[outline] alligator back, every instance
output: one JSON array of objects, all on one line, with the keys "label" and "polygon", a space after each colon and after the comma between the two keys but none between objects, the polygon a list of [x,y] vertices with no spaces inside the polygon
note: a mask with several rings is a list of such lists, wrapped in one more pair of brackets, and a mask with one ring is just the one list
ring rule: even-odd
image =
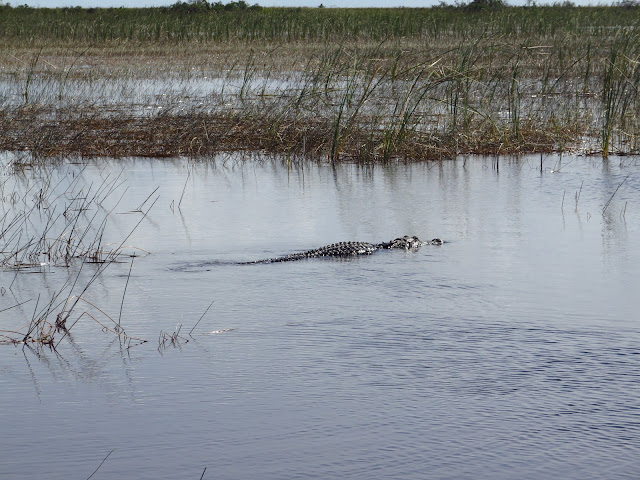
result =
[{"label": "alligator back", "polygon": [[375,252],[379,246],[366,242],[339,242],[308,251],[296,253],[274,258],[253,262],[246,263],[273,263],[299,260],[308,258],[329,257],[348,257],[360,255],[369,255]]}]

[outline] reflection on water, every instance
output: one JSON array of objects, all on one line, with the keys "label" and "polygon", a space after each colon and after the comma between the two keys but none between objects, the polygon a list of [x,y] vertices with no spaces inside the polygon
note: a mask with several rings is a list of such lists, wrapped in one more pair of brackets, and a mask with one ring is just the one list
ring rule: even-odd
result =
[{"label": "reflection on water", "polygon": [[[126,242],[127,252],[152,252],[110,265],[91,286],[73,318],[85,311],[101,322],[119,318],[127,333],[149,342],[129,348],[85,314],[55,351],[0,345],[0,384],[1,478],[87,478],[114,448],[94,478],[199,478],[206,466],[205,478],[633,478],[639,469],[640,329],[637,324],[640,223],[640,172],[635,159],[543,158],[520,159],[465,159],[437,164],[360,167],[352,165],[289,165],[265,160],[189,163],[185,161],[103,160],[85,166],[66,163],[46,172],[48,182],[66,192],[103,184],[107,174],[123,171],[124,180],[102,204],[107,218],[103,243],[117,245],[142,221]],[[77,262],[69,267],[51,265],[37,273],[4,269],[0,274],[0,310],[31,300],[0,314],[0,330],[17,330],[31,320],[37,299],[45,303],[69,278],[90,279],[91,265],[79,274]],[[449,243],[412,252],[388,251],[342,261],[323,259],[260,265],[228,264],[305,250],[341,240],[384,241],[406,234],[443,238]],[[3,232],[18,211],[28,210],[33,201],[24,191],[40,184],[38,169],[15,175],[3,170]],[[135,210],[153,194],[159,198],[146,217]],[[158,333],[172,334],[183,324],[176,339],[159,348]],[[51,208],[62,208],[72,200],[50,196]],[[211,263],[205,270],[175,268],[199,262]],[[36,216],[30,216],[29,231],[37,231]]]}]

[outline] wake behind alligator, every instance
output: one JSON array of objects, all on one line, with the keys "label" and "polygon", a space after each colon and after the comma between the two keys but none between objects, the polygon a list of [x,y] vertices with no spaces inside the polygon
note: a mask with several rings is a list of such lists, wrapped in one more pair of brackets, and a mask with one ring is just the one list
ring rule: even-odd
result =
[{"label": "wake behind alligator", "polygon": [[273,258],[241,262],[211,261],[201,262],[193,264],[183,265],[172,269],[183,271],[202,268],[215,265],[249,265],[275,263],[294,261],[306,259],[329,257],[327,258],[346,258],[373,254],[379,250],[392,249],[401,249],[409,251],[416,251],[421,247],[425,245],[441,245],[445,242],[439,238],[435,238],[429,241],[421,241],[417,236],[403,236],[387,242],[373,243],[352,241],[335,243],[314,249]]}]

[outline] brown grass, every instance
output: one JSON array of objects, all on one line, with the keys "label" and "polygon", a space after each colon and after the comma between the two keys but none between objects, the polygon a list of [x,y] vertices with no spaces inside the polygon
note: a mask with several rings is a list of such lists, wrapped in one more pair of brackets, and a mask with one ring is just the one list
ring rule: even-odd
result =
[{"label": "brown grass", "polygon": [[[101,116],[97,114],[71,115],[66,112],[58,112],[52,116],[60,120],[51,120],[52,112],[25,108],[0,116],[0,150],[28,151],[37,157],[79,156],[84,157],[168,157],[187,156],[191,157],[212,156],[222,152],[255,151],[319,158],[327,158],[331,149],[334,123],[328,118],[273,118],[269,115],[226,113],[211,114],[199,113],[151,116],[151,117]],[[540,128],[540,125],[523,123],[520,127],[520,138],[515,138],[509,128],[501,129],[486,123],[485,128],[457,134],[414,131],[395,148],[393,157],[409,160],[434,160],[452,157],[457,154],[508,154],[555,151],[559,143],[569,144],[578,137],[581,131],[579,126],[566,127],[560,131]],[[383,158],[385,132],[364,123],[352,127],[340,153],[340,159],[367,161],[375,161]]]}]

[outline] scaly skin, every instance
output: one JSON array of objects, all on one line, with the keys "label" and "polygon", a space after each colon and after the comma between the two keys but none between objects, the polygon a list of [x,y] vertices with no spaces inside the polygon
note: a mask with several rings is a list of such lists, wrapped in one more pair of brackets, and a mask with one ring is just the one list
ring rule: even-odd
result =
[{"label": "scaly skin", "polygon": [[315,249],[274,258],[250,262],[245,262],[249,264],[264,263],[274,263],[292,261],[311,258],[326,257],[348,257],[362,255],[370,255],[381,249],[395,249],[416,250],[425,245],[442,245],[443,241],[438,238],[424,242],[417,237],[413,236],[403,236],[387,242],[376,244],[365,242],[342,242],[336,243]]}]

